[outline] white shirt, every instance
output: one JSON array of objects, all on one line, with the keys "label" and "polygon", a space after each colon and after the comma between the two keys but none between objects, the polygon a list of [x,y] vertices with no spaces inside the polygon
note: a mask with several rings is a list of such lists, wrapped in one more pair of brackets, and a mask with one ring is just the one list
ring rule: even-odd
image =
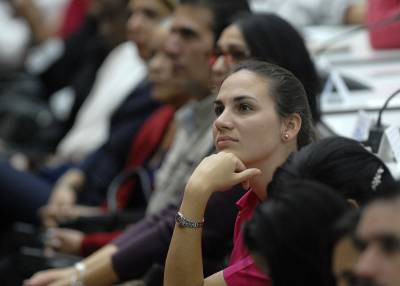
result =
[{"label": "white shirt", "polygon": [[30,31],[27,25],[24,21],[19,18],[13,17],[13,12],[12,8],[8,2],[0,0],[0,71],[15,68],[22,64],[24,55],[29,43],[30,39]]},{"label": "white shirt", "polygon": [[129,42],[125,42],[114,49],[106,59],[98,71],[94,84],[87,98],[84,102],[78,113],[73,127],[67,134],[59,144],[57,150],[57,155],[70,159],[80,159],[96,149],[106,141],[109,131],[109,124],[113,113],[133,90],[144,78],[147,73],[147,68],[145,64],[138,55],[135,45]]}]

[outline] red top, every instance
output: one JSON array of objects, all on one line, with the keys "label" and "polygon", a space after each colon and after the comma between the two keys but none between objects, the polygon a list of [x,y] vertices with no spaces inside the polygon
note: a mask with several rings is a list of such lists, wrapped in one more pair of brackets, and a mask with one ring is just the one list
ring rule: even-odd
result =
[{"label": "red top", "polygon": [[[172,106],[166,105],[161,107],[157,110],[148,118],[140,129],[136,137],[133,139],[129,157],[124,170],[129,170],[141,165],[150,158],[163,139],[166,132],[173,119],[173,117],[175,110]],[[94,233],[85,235],[81,244],[82,255],[88,255],[97,250],[117,237],[123,232],[120,231],[116,231],[109,233]],[[117,197],[118,207],[123,209],[126,205],[130,195],[134,190],[135,183],[131,180],[121,185],[117,193]]]},{"label": "red top", "polygon": [[[370,28],[369,31],[370,41],[373,48],[378,49],[391,49],[400,48],[400,0],[368,0],[368,24],[372,25],[372,26],[376,25],[376,28]],[[384,23],[385,19],[389,19],[395,15],[399,15],[396,20],[393,20],[393,23],[387,24]],[[382,22],[381,26],[378,24]]]},{"label": "red top", "polygon": [[259,198],[251,191],[249,191],[236,203],[239,209],[239,212],[236,220],[234,232],[234,247],[230,259],[229,266],[223,270],[224,279],[228,286],[234,286],[239,285],[244,286],[248,285],[255,286],[271,286],[271,279],[264,274],[255,264],[255,263],[244,244],[243,237],[243,223],[251,219],[254,211],[260,202]]},{"label": "red top", "polygon": [[63,19],[61,26],[59,30],[59,33],[62,38],[66,38],[80,27],[84,20],[86,16],[90,4],[90,0],[70,0],[70,1],[66,8],[64,12]]}]

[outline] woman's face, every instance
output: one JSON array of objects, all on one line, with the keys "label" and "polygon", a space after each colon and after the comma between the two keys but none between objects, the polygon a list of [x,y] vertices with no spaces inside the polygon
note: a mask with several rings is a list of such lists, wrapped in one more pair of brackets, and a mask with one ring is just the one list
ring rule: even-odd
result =
[{"label": "woman's face", "polygon": [[149,78],[152,83],[152,96],[157,100],[166,104],[170,104],[174,105],[178,107],[188,100],[184,93],[182,88],[183,84],[179,84],[173,75],[173,64],[172,60],[165,52],[163,48],[165,41],[162,41],[157,49],[157,51],[150,61],[149,66]]},{"label": "woman's face", "polygon": [[213,80],[214,85],[218,89],[226,76],[233,68],[237,64],[241,61],[249,58],[251,53],[248,47],[241,31],[237,25],[233,24],[225,29],[218,40],[217,45],[214,56],[214,62],[212,66]]},{"label": "woman's face", "polygon": [[264,78],[254,73],[247,70],[241,70],[229,76],[223,83],[215,101],[215,112],[217,117],[214,123],[213,130],[215,145],[218,151],[224,151],[233,153],[248,166],[254,166],[260,161],[265,161],[282,146],[282,136],[284,129],[282,121],[275,110],[274,102],[271,96],[269,96],[269,82]]},{"label": "woman's face", "polygon": [[130,5],[131,15],[127,23],[127,31],[128,39],[135,43],[138,49],[140,56],[147,61],[152,55],[151,41],[161,21],[170,15],[171,11],[159,0],[131,0]]}]

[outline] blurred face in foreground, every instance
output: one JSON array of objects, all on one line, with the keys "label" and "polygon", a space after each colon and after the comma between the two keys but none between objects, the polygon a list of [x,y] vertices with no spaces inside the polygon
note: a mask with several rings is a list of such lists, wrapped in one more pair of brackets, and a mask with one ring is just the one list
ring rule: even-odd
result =
[{"label": "blurred face in foreground", "polygon": [[356,244],[360,250],[360,257],[355,268],[355,272],[364,285],[395,286],[400,285],[400,199],[390,200],[375,202],[365,209],[360,222],[357,228],[356,235]]},{"label": "blurred face in foreground", "polygon": [[348,236],[345,236],[338,241],[335,246],[333,254],[333,272],[336,278],[337,286],[349,286],[354,285],[355,277],[354,271],[354,267],[358,259],[359,253],[354,244],[352,237]]}]

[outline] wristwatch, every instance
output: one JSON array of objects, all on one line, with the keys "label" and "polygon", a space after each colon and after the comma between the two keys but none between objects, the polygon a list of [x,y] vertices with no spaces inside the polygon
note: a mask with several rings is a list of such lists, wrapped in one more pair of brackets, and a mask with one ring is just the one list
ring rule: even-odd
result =
[{"label": "wristwatch", "polygon": [[178,212],[177,213],[175,217],[175,220],[179,227],[186,228],[199,228],[203,227],[204,223],[204,219],[200,222],[195,222],[188,219],[183,216],[182,213]]}]

